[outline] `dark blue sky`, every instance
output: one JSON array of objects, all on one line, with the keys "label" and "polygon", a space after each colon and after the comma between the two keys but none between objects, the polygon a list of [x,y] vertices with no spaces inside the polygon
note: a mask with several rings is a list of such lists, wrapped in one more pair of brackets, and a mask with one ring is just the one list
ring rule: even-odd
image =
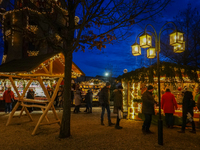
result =
[{"label": "dark blue sky", "polygon": [[[106,45],[106,48],[101,51],[95,49],[91,50],[86,50],[86,52],[77,52],[73,53],[73,62],[78,65],[80,69],[84,72],[86,76],[89,76],[104,75],[106,71],[106,67],[108,69],[113,68],[113,75],[117,77],[118,76],[123,74],[123,70],[126,69],[129,71],[135,70],[137,68],[143,67],[144,60],[146,64],[152,64],[151,60],[146,57],[145,49],[142,49],[142,54],[144,55],[138,56],[136,57],[132,55],[130,46],[134,43],[137,35],[138,34],[142,31],[143,31],[139,26],[135,26],[135,31],[132,31],[135,33],[132,37],[125,41],[117,43],[113,45]],[[176,2],[170,3],[162,13],[162,17],[157,18],[156,22],[148,22],[144,23],[140,26],[144,28],[146,24],[151,23],[156,29],[158,33],[160,29],[167,21],[173,21],[173,17],[177,15],[179,11],[182,11],[187,8],[187,4],[190,3],[192,4],[192,7],[200,8],[200,0],[173,0]],[[162,55],[161,58],[162,60]]]},{"label": "dark blue sky", "polygon": [[[157,17],[157,18],[156,22],[149,22],[151,21],[144,22],[138,26],[136,24],[133,36],[125,41],[121,42],[121,41],[112,45],[106,45],[106,48],[101,51],[100,51],[96,49],[91,50],[87,50],[84,52],[81,51],[73,53],[73,61],[85,74],[87,76],[105,75],[106,70],[110,70],[112,67],[113,76],[117,77],[118,76],[123,74],[123,70],[126,69],[129,71],[131,71],[144,66],[144,62],[147,64],[152,64],[151,60],[146,57],[145,49],[142,49],[142,54],[144,55],[138,56],[136,57],[132,55],[131,50],[131,46],[134,42],[135,44],[135,39],[138,34],[143,31],[142,28],[144,28],[146,24],[150,23],[159,31],[162,26],[163,25],[168,21],[173,21],[173,17],[177,15],[179,11],[182,11],[187,8],[187,3],[191,3],[193,7],[200,9],[200,0],[174,0],[174,2],[168,5],[164,11],[162,13],[162,17]],[[0,56],[0,60],[1,62],[1,58]],[[161,58],[162,60],[162,55]]]}]

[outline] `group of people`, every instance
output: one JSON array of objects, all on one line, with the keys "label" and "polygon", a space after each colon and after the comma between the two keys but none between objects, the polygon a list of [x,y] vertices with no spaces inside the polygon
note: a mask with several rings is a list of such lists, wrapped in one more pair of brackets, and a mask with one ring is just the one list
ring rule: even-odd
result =
[{"label": "group of people", "polygon": [[[116,124],[112,123],[111,121],[110,112],[111,114],[110,107],[110,90],[111,84],[108,82],[106,82],[106,86],[102,88],[98,94],[100,104],[102,109],[101,116],[101,125],[105,126],[104,122],[104,118],[105,110],[107,110],[108,124],[110,126],[115,125],[115,128],[118,129],[122,129],[122,128],[119,124],[122,117],[121,113],[123,112],[123,96],[122,92],[123,88],[120,84],[114,91],[114,112],[118,113],[117,114]],[[77,84],[74,92],[74,96],[75,104],[74,113],[76,113],[80,112],[80,105],[82,100],[81,91],[78,84]],[[86,110],[83,112],[92,113],[92,106],[93,94],[91,90],[89,89],[87,92],[86,96],[85,94]]]},{"label": "group of people", "polygon": [[120,85],[118,86],[116,90],[114,90],[114,112],[118,114],[117,115],[116,124],[115,124],[111,122],[110,113],[110,90],[111,84],[108,82],[106,82],[106,86],[102,88],[98,95],[99,97],[99,101],[101,105],[102,109],[101,116],[101,125],[105,126],[104,121],[105,108],[107,110],[108,124],[110,126],[115,125],[115,128],[118,129],[122,129],[122,127],[118,124],[120,123],[120,119],[122,118],[121,112],[123,112],[123,92],[122,94],[123,87]]},{"label": "group of people", "polygon": [[[142,130],[144,134],[153,133],[150,131],[150,127],[152,119],[152,115],[155,115],[154,105],[158,103],[154,100],[153,93],[154,88],[152,85],[148,85],[147,89],[142,95],[142,113],[144,114],[145,118],[142,126]],[[182,127],[179,133],[185,133],[185,129],[187,121],[187,118],[191,122],[192,128],[191,133],[196,133],[195,124],[193,118],[193,109],[195,106],[195,102],[193,99],[192,91],[191,93],[186,86],[183,92],[182,115]],[[174,120],[173,121],[175,111],[178,107],[175,97],[171,92],[168,87],[165,92],[161,98],[161,102],[160,106],[163,110],[165,114],[165,121],[168,128],[173,128]],[[98,95],[102,110],[101,115],[101,125],[105,125],[104,120],[105,108],[107,111],[108,123],[109,127],[115,124],[111,122],[110,113],[110,90],[111,84],[108,82],[106,82],[106,86],[102,88]],[[117,89],[114,90],[114,113],[117,113],[117,117],[115,127],[117,129],[123,129],[119,124],[122,117],[121,113],[123,112],[123,92],[122,94],[123,89],[122,85],[118,85]],[[12,110],[12,101],[15,99],[14,94],[11,90],[11,87],[7,87],[9,88],[4,92],[3,97],[4,102],[5,100],[5,113],[10,113]],[[82,99],[81,92],[79,85],[76,85],[75,89],[72,96],[74,97],[75,101],[75,106],[74,113],[80,112],[80,107]],[[89,89],[85,97],[86,104],[86,108],[85,112],[92,113],[92,105],[93,93]],[[60,101],[63,101],[63,89],[64,88],[60,87],[56,97],[56,107]],[[35,93],[31,87],[28,92],[26,97],[29,99],[34,99]],[[200,89],[199,87],[197,96],[195,98],[197,101],[197,106],[200,111]],[[53,92],[49,88],[47,88],[48,92],[51,98]],[[33,109],[29,107],[29,112],[33,111]]]},{"label": "group of people", "polygon": [[[153,93],[153,87],[154,86],[150,85],[146,88],[148,89],[143,93],[142,98],[142,103],[143,101],[142,108],[142,113],[144,114],[145,118],[142,128],[143,133],[145,134],[152,133],[149,129],[151,124],[152,117],[155,113],[154,109],[154,105],[158,103],[154,100]],[[192,92],[187,89],[187,87],[185,87],[185,89],[182,94],[183,94],[182,113],[182,127],[180,131],[177,132],[181,133],[185,133],[185,129],[187,121],[187,118],[192,125],[192,130],[189,132],[194,133],[196,133],[195,124],[193,118],[193,109],[195,106],[195,102],[193,99],[193,97]],[[162,95],[161,100],[161,110],[162,108],[165,114],[165,118],[166,124],[168,128],[173,128],[174,121],[173,118],[174,118],[173,115],[178,107],[177,104],[175,97],[171,92],[170,89],[167,88],[164,94]],[[197,106],[200,111],[200,96],[198,96]],[[198,89],[198,93],[200,90],[200,89]]]},{"label": "group of people", "polygon": [[[82,100],[83,100],[82,93],[81,88],[80,90],[78,83],[75,87],[75,91],[74,89],[71,94],[72,99],[73,97],[75,101],[75,104],[74,113],[78,113],[80,112],[80,108]],[[89,89],[86,94],[85,97],[86,106],[86,110],[83,112],[92,113],[92,108],[93,92],[92,93],[91,89]],[[73,99],[72,100],[72,105],[73,103]]]},{"label": "group of people", "polygon": [[[11,89],[11,87],[8,87],[6,91],[5,91],[3,95],[3,99],[5,103],[5,113],[10,113],[12,110],[12,106],[15,99],[14,93]],[[63,107],[62,106],[63,100],[63,88],[64,87],[60,86],[55,99],[55,106]],[[29,99],[34,99],[35,97],[35,90],[34,92],[33,88],[29,88],[28,93],[27,91],[26,98]],[[49,96],[52,97],[53,93],[53,91],[48,85],[47,89]],[[31,112],[33,111],[33,107],[28,107],[28,111]]]}]

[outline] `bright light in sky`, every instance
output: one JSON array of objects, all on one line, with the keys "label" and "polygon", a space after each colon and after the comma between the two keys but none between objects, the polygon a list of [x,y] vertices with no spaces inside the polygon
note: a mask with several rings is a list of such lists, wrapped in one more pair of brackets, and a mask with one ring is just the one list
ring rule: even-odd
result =
[{"label": "bright light in sky", "polygon": [[108,76],[110,74],[106,72],[105,75],[106,76]]}]

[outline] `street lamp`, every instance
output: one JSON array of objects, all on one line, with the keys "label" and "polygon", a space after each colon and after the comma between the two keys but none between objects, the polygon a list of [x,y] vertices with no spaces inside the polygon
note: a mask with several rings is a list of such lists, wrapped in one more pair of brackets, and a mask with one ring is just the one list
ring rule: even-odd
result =
[{"label": "street lamp", "polygon": [[105,74],[106,77],[110,75],[109,74],[107,71]]},{"label": "street lamp", "polygon": [[[174,33],[173,31],[170,35],[170,45],[174,47],[174,52],[176,53],[180,53],[184,51],[185,49],[185,42],[183,36],[184,33],[182,32],[177,31],[177,29],[176,25],[172,22],[166,22],[162,27],[159,32],[159,35],[157,35],[157,33],[154,27],[150,24],[148,24],[146,25],[144,33],[139,37],[140,39],[140,46],[138,46],[137,42],[131,46],[132,48],[132,54],[135,56],[141,55],[141,47],[144,48],[148,48],[147,51],[147,57],[150,58],[154,58],[156,55],[156,51],[157,53],[157,69],[158,87],[158,93],[159,107],[159,111],[158,128],[158,143],[159,145],[163,145],[163,122],[161,118],[161,112],[160,89],[160,62],[159,58],[160,46],[160,37],[164,27],[165,26],[168,24],[173,24],[175,28]],[[152,36],[148,34],[147,33],[147,27],[150,26],[152,27],[154,31],[153,35],[155,38],[155,47],[156,48],[152,47]],[[136,42],[138,37],[137,35]]]}]

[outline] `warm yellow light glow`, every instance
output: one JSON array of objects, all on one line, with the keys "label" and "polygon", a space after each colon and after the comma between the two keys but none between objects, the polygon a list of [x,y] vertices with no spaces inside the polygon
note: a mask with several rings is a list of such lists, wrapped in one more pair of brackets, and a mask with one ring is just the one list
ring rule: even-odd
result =
[{"label": "warm yellow light glow", "polygon": [[141,49],[139,45],[139,44],[136,43],[131,46],[132,48],[132,52],[133,56],[136,56],[141,55]]},{"label": "warm yellow light glow", "polygon": [[185,51],[185,42],[182,43],[174,45],[174,52],[176,53],[180,53]]},{"label": "warm yellow light glow", "polygon": [[153,47],[149,47],[151,48],[147,49],[147,58],[155,58],[156,54],[155,48]]},{"label": "warm yellow light glow", "polygon": [[184,33],[176,31],[175,31],[171,33],[170,36],[170,45],[173,46],[177,44],[180,44],[184,42],[183,37]]},{"label": "warm yellow light glow", "polygon": [[147,48],[152,46],[152,37],[148,34],[144,34],[139,37],[140,39],[140,46],[143,48]]}]

